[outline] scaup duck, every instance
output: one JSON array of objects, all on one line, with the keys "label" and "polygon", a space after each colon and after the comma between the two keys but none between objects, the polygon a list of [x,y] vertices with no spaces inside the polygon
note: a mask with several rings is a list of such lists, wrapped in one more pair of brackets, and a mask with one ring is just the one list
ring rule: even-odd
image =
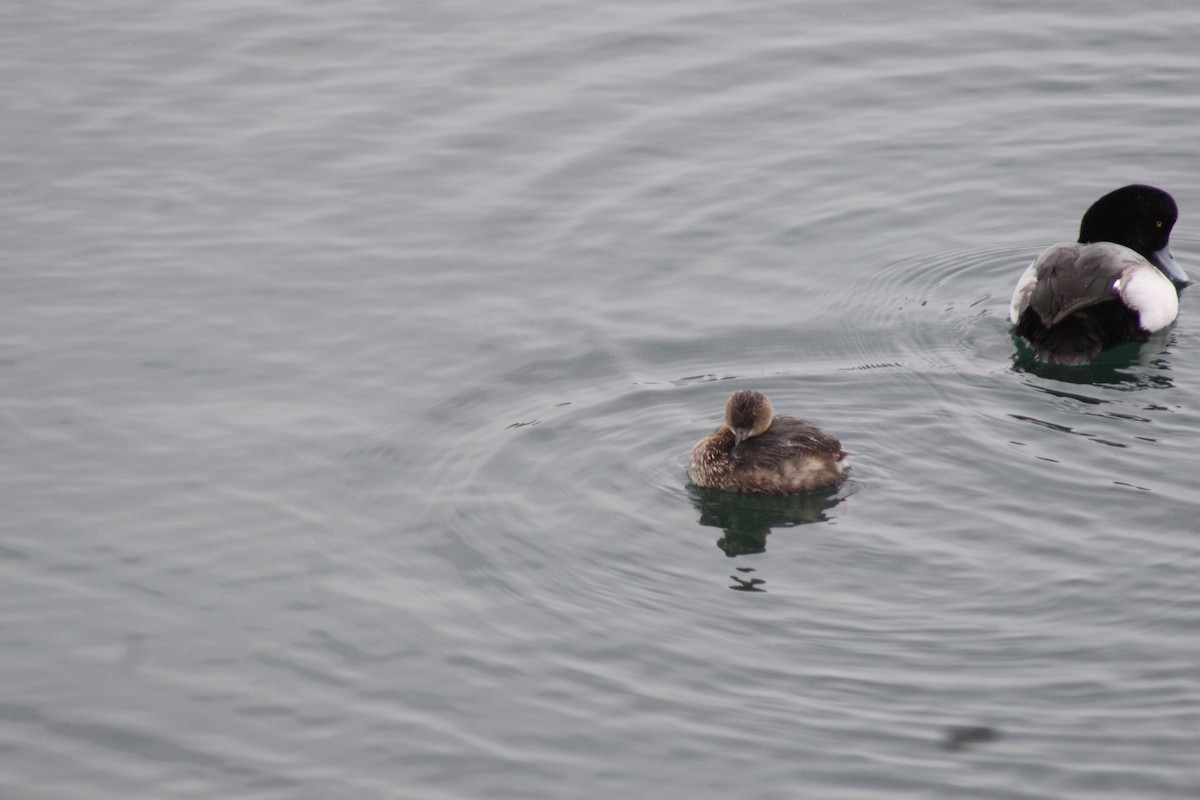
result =
[{"label": "scaup duck", "polygon": [[1103,349],[1128,341],[1143,341],[1175,320],[1178,313],[1178,290],[1190,281],[1169,250],[1169,236],[1179,214],[1173,198],[1166,192],[1147,185],[1130,185],[1110,192],[1092,204],[1083,217],[1078,242],[1052,246],[1039,255],[1018,280],[1011,302],[1009,317],[1019,335],[1028,340],[1038,358],[1057,364],[1081,364],[1091,359]]},{"label": "scaup duck", "polygon": [[725,424],[697,443],[692,450],[688,466],[688,477],[699,486],[746,493],[787,494],[810,492],[835,485],[843,478],[845,452],[838,440],[805,421],[788,416],[775,416],[771,402],[760,391],[742,390],[732,395],[726,406]]}]

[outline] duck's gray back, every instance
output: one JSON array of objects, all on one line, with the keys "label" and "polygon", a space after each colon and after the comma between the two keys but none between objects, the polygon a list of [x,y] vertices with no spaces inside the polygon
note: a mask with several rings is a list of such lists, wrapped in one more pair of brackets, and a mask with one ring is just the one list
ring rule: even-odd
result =
[{"label": "duck's gray back", "polygon": [[1118,298],[1119,294],[1115,283],[1127,269],[1144,261],[1137,253],[1123,246],[1105,242],[1084,245],[1075,243],[1057,245],[1044,252],[1035,264],[1036,282],[1032,287],[1027,307],[1036,313],[1045,327],[1049,328],[1081,309]]}]

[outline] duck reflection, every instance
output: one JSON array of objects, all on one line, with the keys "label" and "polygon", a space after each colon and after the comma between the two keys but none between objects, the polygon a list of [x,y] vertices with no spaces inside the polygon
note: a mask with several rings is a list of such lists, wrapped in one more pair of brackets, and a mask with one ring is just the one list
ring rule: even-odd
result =
[{"label": "duck reflection", "polygon": [[747,494],[730,492],[689,484],[686,491],[699,514],[700,525],[723,529],[724,534],[717,542],[717,546],[729,557],[765,552],[766,538],[773,528],[793,526],[827,520],[826,512],[842,500],[837,488],[804,494],[782,495]]},{"label": "duck reflection", "polygon": [[1071,384],[1106,386],[1130,390],[1171,388],[1174,384],[1170,376],[1169,349],[1174,339],[1161,335],[1154,337],[1147,343],[1128,343],[1104,351],[1090,362],[1080,365],[1060,365],[1040,360],[1024,340],[1014,335],[1015,348],[1011,363],[1014,371]]}]

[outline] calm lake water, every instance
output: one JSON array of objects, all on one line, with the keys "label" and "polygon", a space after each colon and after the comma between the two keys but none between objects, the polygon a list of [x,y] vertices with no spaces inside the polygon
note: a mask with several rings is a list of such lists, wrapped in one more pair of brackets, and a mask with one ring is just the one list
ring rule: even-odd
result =
[{"label": "calm lake water", "polygon": [[[1076,235],[1080,214],[1101,194],[1132,181],[1165,187],[1181,206],[1173,252],[1194,277],[1200,273],[1200,10],[1166,2],[730,2],[149,2],[8,3],[0,12],[1,269],[0,320],[0,797],[81,798],[1194,798],[1200,795],[1200,289],[1184,291],[1178,323],[1164,335],[1081,368],[1039,367],[1014,345],[1005,317],[1013,282],[1040,249]],[[683,468],[691,445],[717,424],[729,393],[751,387],[838,436],[855,454],[849,480],[835,492],[782,500],[731,498],[690,488]],[[950,748],[954,726],[984,726],[987,734]]]}]

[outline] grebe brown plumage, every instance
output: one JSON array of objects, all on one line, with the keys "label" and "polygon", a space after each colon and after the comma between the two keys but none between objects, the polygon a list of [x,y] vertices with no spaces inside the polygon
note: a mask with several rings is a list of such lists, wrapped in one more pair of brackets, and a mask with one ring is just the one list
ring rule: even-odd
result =
[{"label": "grebe brown plumage", "polygon": [[760,391],[742,390],[732,395],[726,406],[725,424],[704,438],[693,447],[688,466],[688,476],[696,485],[737,492],[780,494],[802,493],[830,487],[838,483],[844,475],[846,454],[839,441],[806,421],[786,416],[775,416],[771,402]]}]

